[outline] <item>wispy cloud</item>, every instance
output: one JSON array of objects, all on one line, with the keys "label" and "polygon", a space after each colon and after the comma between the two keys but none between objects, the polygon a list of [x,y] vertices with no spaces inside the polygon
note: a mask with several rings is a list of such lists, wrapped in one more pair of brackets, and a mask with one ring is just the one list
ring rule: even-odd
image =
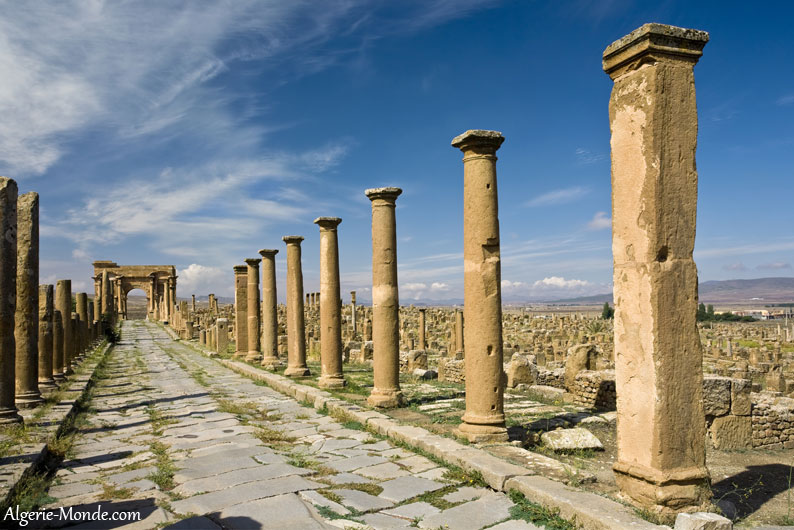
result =
[{"label": "wispy cloud", "polygon": [[723,270],[729,271],[733,271],[738,272],[747,270],[747,267],[741,262],[735,262],[737,263],[727,264],[723,265]]},{"label": "wispy cloud", "polygon": [[760,270],[777,270],[790,269],[792,268],[791,264],[787,262],[778,261],[776,262],[772,262],[763,264],[759,264],[756,268]]},{"label": "wispy cloud", "polygon": [[527,202],[525,206],[533,207],[555,205],[569,203],[582,198],[590,192],[589,188],[578,186],[566,188],[551,191],[538,196]]},{"label": "wispy cloud", "polygon": [[583,148],[576,148],[575,153],[576,157],[579,163],[585,165],[593,164],[605,159],[606,155],[602,153],[595,153],[587,149]]},{"label": "wispy cloud", "polygon": [[726,247],[720,247],[695,250],[695,258],[712,257],[736,255],[750,255],[768,252],[776,252],[781,251],[794,250],[794,240],[770,242],[741,245]]},{"label": "wispy cloud", "polygon": [[790,93],[785,95],[784,95],[779,98],[776,100],[776,104],[781,106],[785,106],[794,104],[794,93]]},{"label": "wispy cloud", "polygon": [[594,216],[592,220],[588,222],[587,226],[589,230],[600,230],[607,229],[611,228],[612,222],[611,217],[607,215],[607,213],[602,211],[598,211]]},{"label": "wispy cloud", "polygon": [[590,286],[590,283],[583,280],[573,279],[567,280],[562,277],[553,276],[551,277],[547,277],[541,280],[534,282],[533,287],[536,288],[544,288],[551,287],[555,288],[572,289]]}]

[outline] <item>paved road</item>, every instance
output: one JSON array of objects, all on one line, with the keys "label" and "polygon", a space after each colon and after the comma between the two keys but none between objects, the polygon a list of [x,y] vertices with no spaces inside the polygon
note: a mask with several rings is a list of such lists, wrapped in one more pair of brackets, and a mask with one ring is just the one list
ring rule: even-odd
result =
[{"label": "paved road", "polygon": [[141,321],[124,322],[122,340],[113,350],[72,450],[63,463],[49,491],[52,501],[47,507],[59,516],[71,507],[74,520],[78,513],[104,513],[109,518],[129,511],[142,516],[138,522],[52,520],[45,527],[96,528],[251,529],[376,528],[447,528],[461,530],[491,527],[500,530],[536,528],[522,521],[510,520],[511,501],[503,494],[465,482],[467,478],[412,452],[359,430],[357,424],[341,422],[235,373],[184,344],[171,340],[158,325]]}]

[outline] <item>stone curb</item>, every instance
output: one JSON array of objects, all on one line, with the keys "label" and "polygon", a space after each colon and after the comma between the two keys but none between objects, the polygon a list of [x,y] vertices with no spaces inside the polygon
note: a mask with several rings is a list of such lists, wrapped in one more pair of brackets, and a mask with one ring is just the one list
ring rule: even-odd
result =
[{"label": "stone curb", "polygon": [[[77,376],[72,376],[66,397],[54,405],[47,415],[39,419],[37,423],[46,425],[43,434],[48,438],[54,434],[58,433],[67,420],[75,414],[75,405],[85,394],[89,384],[93,379],[97,366],[114,345],[105,343],[89,370]],[[0,486],[0,495],[2,495],[2,505],[6,505],[17,486],[20,482],[34,472],[45,460],[49,452],[47,441],[23,446],[24,454],[2,458],[13,462],[0,466],[3,476],[3,482]],[[35,413],[36,408],[20,412],[25,416],[30,416]]]},{"label": "stone curb", "polygon": [[[294,382],[285,377],[237,361],[215,358],[220,363],[241,375],[264,382],[273,389],[301,401],[310,403],[317,409],[325,408],[330,412],[347,416],[381,435],[420,449],[449,464],[455,465],[467,471],[479,472],[487,484],[494,490],[507,493],[512,489],[519,491],[529,500],[551,509],[558,509],[560,516],[574,522],[580,528],[588,530],[670,530],[668,526],[652,524],[636,516],[630,508],[607,498],[588,492],[579,491],[547,478],[535,475],[528,469],[505,461],[482,450],[430,432],[420,427],[400,424],[384,414],[343,401],[322,390]],[[191,342],[187,343],[206,355],[211,353],[200,345]]]}]

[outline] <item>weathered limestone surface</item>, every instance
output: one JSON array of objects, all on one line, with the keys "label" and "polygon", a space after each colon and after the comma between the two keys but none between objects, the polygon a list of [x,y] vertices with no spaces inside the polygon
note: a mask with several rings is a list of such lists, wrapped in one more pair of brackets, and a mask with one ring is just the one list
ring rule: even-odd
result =
[{"label": "weathered limestone surface", "polygon": [[281,239],[287,244],[287,324],[288,346],[288,365],[284,375],[293,376],[306,376],[311,374],[306,363],[306,346],[303,292],[303,280],[301,260],[301,249],[300,245],[304,238],[300,236],[285,236]]},{"label": "weathered limestone surface", "polygon": [[508,439],[503,408],[504,391],[501,289],[501,270],[496,169],[496,153],[505,138],[497,131],[471,130],[453,139],[452,146],[461,149],[464,155],[464,317],[463,342],[465,346],[466,408],[459,431],[472,442],[504,441]]},{"label": "weathered limestone surface", "polygon": [[611,131],[615,322],[614,329],[618,416],[618,460],[614,467],[620,491],[636,503],[664,513],[696,508],[709,500],[709,476],[705,464],[705,428],[702,404],[702,353],[696,322],[698,274],[692,257],[695,235],[697,179],[695,160],[697,125],[693,69],[709,36],[704,32],[648,23],[606,48],[602,65],[614,82],[609,108]]},{"label": "weathered limestone surface", "polygon": [[0,424],[21,422],[14,400],[15,394],[15,353],[16,349],[14,327],[16,301],[17,261],[17,207],[18,193],[16,181],[0,176],[0,236],[0,296]]},{"label": "weathered limestone surface", "polygon": [[341,301],[339,271],[339,258],[337,228],[342,219],[333,217],[319,217],[313,222],[320,227],[320,306],[321,374],[318,383],[323,388],[339,388],[345,386],[345,381],[342,372]]},{"label": "weathered limestone surface", "polygon": [[258,251],[262,258],[262,333],[261,344],[263,356],[261,364],[268,367],[277,367],[280,363],[278,356],[278,322],[275,256],[279,251],[275,249],[262,249]]},{"label": "weathered limestone surface", "polygon": [[73,336],[73,331],[71,321],[71,280],[66,280],[57,280],[56,284],[55,299],[55,305],[61,316],[63,333],[62,331],[62,352],[59,360],[62,362],[63,372],[64,376],[73,374],[72,365],[74,349]]},{"label": "weathered limestone surface", "polygon": [[61,312],[57,308],[55,304],[53,311],[53,377],[57,384],[65,381],[65,370],[63,352],[63,320]]},{"label": "weathered limestone surface", "polygon": [[399,301],[397,276],[396,227],[395,204],[397,198],[402,192],[401,188],[387,187],[366,190],[365,194],[371,201],[372,206],[373,284],[372,291],[373,309],[373,357],[374,387],[367,401],[371,406],[382,407],[394,407],[402,405],[404,401],[399,382]]},{"label": "weathered limestone surface", "polygon": [[260,258],[250,258],[245,260],[247,267],[247,327],[248,349],[246,360],[252,362],[259,362],[262,358],[260,342],[260,323],[261,313],[259,293],[259,270]]},{"label": "weathered limestone surface", "polygon": [[38,353],[39,357],[38,368],[38,384],[40,389],[53,389],[57,386],[53,377],[53,320],[54,300],[53,285],[39,285],[38,338]]},{"label": "weathered limestone surface", "polygon": [[248,334],[247,336],[248,324],[247,313],[248,309],[247,286],[247,265],[238,265],[233,268],[234,272],[235,290],[235,318],[234,322],[235,342],[235,353],[233,357],[243,359],[247,355],[248,349]]},{"label": "weathered limestone surface", "polygon": [[32,408],[44,402],[38,388],[38,314],[39,238],[39,196],[34,191],[18,196],[17,209],[17,271],[15,325],[14,329],[16,354],[15,363],[16,392],[15,399],[17,408]]}]

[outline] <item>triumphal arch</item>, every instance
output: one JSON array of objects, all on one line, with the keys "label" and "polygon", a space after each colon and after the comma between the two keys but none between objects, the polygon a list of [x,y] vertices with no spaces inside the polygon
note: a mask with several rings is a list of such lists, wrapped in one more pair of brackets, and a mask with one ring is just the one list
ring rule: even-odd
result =
[{"label": "triumphal arch", "polygon": [[96,261],[92,263],[94,268],[95,304],[95,314],[101,314],[100,308],[103,300],[102,285],[103,273],[107,271],[109,279],[110,296],[114,305],[113,309],[122,318],[127,319],[127,294],[134,289],[141,289],[146,293],[148,318],[152,320],[170,321],[173,314],[176,301],[176,268],[171,265],[120,265],[111,261]]}]

